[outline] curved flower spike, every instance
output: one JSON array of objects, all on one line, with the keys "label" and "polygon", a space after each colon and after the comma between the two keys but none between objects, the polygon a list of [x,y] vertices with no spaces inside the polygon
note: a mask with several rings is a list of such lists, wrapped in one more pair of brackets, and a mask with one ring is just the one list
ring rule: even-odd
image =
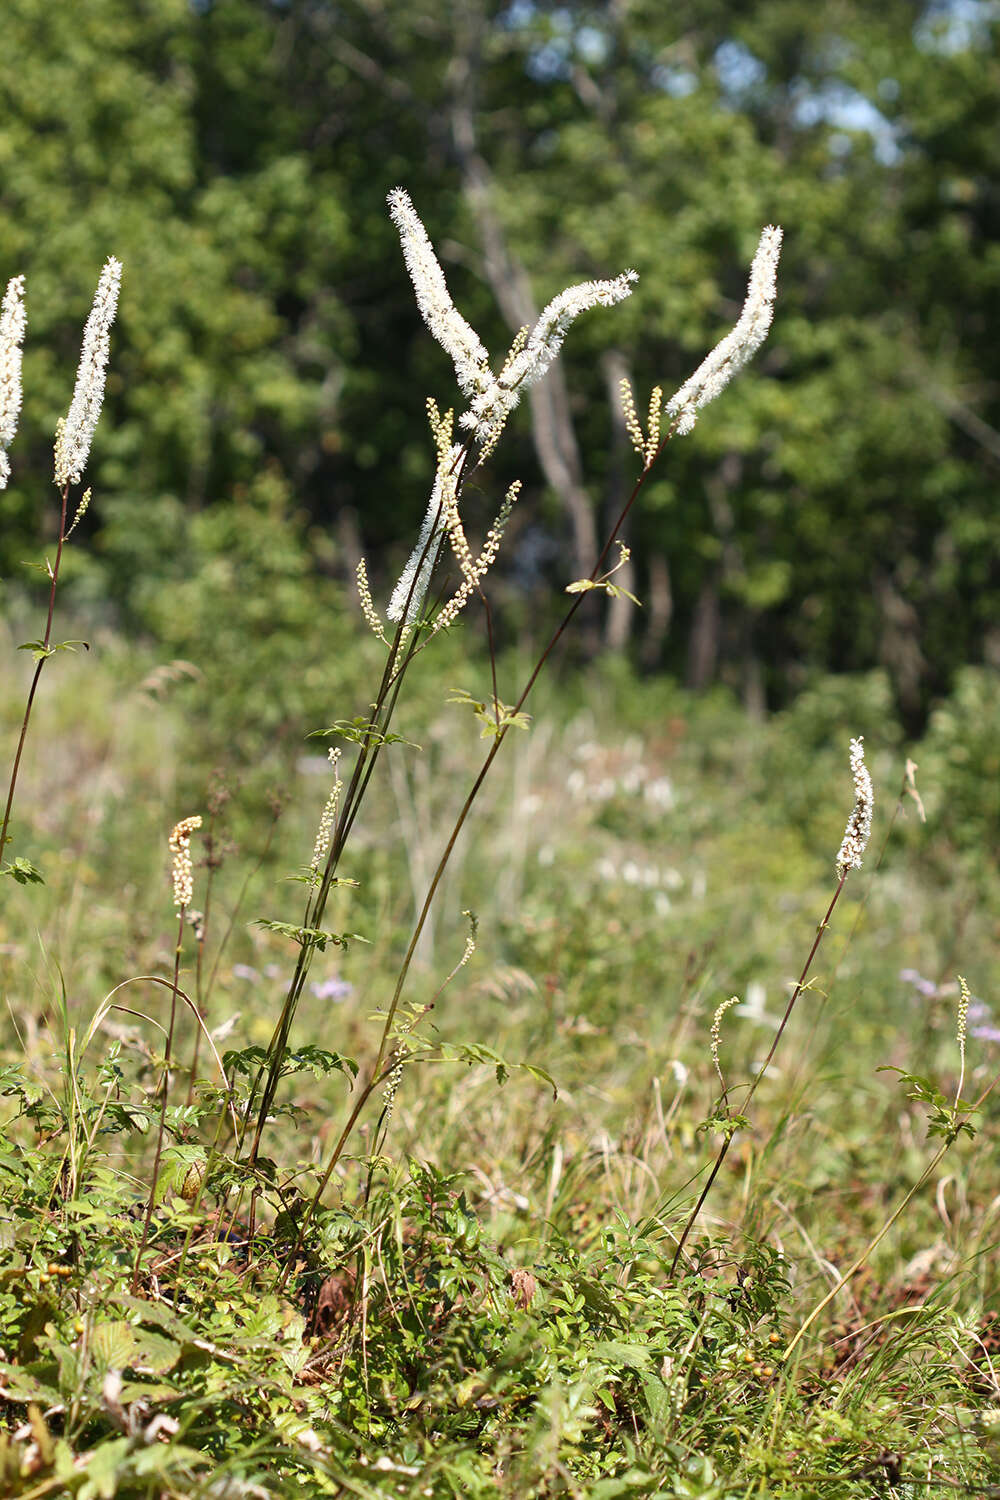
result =
[{"label": "curved flower spike", "polygon": [[690,432],[695,423],[697,412],[717,396],[741,368],[751,359],[765,339],[772,321],[776,287],[776,275],[783,234],[782,228],[769,225],[763,229],[751,267],[747,296],[739,319],[733,329],[713,350],[667,404],[667,412],[678,419],[676,431],[679,436]]},{"label": "curved flower spike", "polygon": [[613,280],[586,282],[566,289],[547,305],[530,334],[517,338],[498,376],[493,375],[483,342],[455,307],[427,232],[404,189],[396,188],[388,196],[389,212],[400,234],[404,257],[422,316],[429,330],[452,359],[460,387],[472,404],[459,420],[486,449],[493,446],[510,412],[517,406],[521,391],[543,377],[558,353],[569,326],[581,312],[598,305],[611,306],[629,295],[638,273],[629,270]]}]

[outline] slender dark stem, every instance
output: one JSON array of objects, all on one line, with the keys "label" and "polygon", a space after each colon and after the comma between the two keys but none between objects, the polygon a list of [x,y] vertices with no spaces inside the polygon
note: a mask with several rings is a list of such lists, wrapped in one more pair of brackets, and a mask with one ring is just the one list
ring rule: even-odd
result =
[{"label": "slender dark stem", "polygon": [[[370,716],[367,733],[361,747],[335,829],[319,889],[306,903],[303,927],[317,927],[322,919],[341,855],[373,773],[398,700],[406,670],[415,655],[417,639],[414,633],[403,647],[403,633],[409,601],[407,601]],[[301,996],[312,960],[313,946],[303,943],[300,947],[287,995],[268,1049],[270,1055],[263,1095],[257,1110],[256,1126],[247,1163],[252,1166],[256,1161],[266,1120],[278,1086],[281,1064],[295,1011]],[[245,1113],[248,1122],[263,1072],[262,1067],[254,1081]]]},{"label": "slender dark stem", "polygon": [[46,626],[42,644],[42,653],[37,662],[30,686],[11,774],[2,825],[0,829],[0,862],[9,838],[9,825],[19,769],[34,700],[41,673],[48,656],[54,612],[54,606],[65,533],[69,484],[63,486],[61,497],[61,517],[55,564],[50,571],[51,581]]},{"label": "slender dark stem", "polygon": [[833,993],[844,959],[851,948],[868,904],[875,878],[881,867],[896,824],[903,811],[903,800],[906,789],[906,775],[876,858],[871,868],[864,894],[858,905],[850,932],[839,955],[830,981],[816,1008],[803,1050],[803,1055],[809,1051],[821,1019]]},{"label": "slender dark stem", "polygon": [[[823,937],[826,931],[846,880],[846,869],[841,875],[824,917],[817,929],[810,951],[763,1063],[751,1082],[742,1106],[744,1110],[748,1107],[771,1062],[794,1007],[805,986],[809,972]],[[673,1275],[684,1247],[727,1155],[736,1131],[732,1130],[725,1137],[707,1180],[679,1238],[668,1274]]]},{"label": "slender dark stem", "polygon": [[[196,939],[196,968],[195,999],[200,1017],[205,1020],[204,960],[206,936],[210,918],[213,883],[218,864],[214,849],[214,832],[217,819],[214,812],[210,818],[205,838],[207,873],[204,907]],[[202,1032],[202,1027],[195,1026],[195,1038],[190,1067],[186,1104],[190,1105],[193,1099]]]},{"label": "slender dark stem", "polygon": [[173,979],[171,989],[171,1005],[169,1026],[165,1046],[165,1057],[161,1085],[161,1105],[156,1148],[142,1234],[133,1269],[131,1288],[133,1295],[137,1289],[143,1255],[147,1245],[162,1153],[168,1096],[172,1048],[176,1017],[180,965],[182,951],[186,908],[181,906],[180,911],[175,951]]},{"label": "slender dark stem", "polygon": [[[302,927],[319,927],[343,849],[365,795],[396,705],[405,673],[421,647],[415,629],[405,637],[418,580],[433,547],[437,547],[436,560],[444,546],[444,537],[436,538],[435,530],[441,511],[418,560],[385,665],[375,702],[371,706],[368,727],[345,795],[318,891],[307,900]],[[268,1061],[254,1078],[244,1115],[244,1128],[238,1144],[241,1150],[262,1077],[267,1074],[248,1160],[251,1167],[256,1161],[266,1120],[278,1086],[285,1046],[312,960],[313,946],[302,942],[282,1009],[268,1048]],[[467,445],[457,459],[456,497],[464,482],[469,454]]]}]

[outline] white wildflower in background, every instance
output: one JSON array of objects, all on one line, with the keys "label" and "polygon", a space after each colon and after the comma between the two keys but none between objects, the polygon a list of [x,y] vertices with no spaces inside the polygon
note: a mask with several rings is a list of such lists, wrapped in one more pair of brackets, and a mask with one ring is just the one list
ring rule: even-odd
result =
[{"label": "white wildflower in background", "polygon": [[714,1066],[724,1092],[726,1087],[719,1059],[719,1051],[721,1036],[721,1024],[724,1016],[731,1007],[739,1004],[739,996],[734,995],[718,1006],[714,1014],[710,1035],[711,1045],[711,1054]]},{"label": "white wildflower in background", "polygon": [[542,378],[557,355],[569,326],[582,312],[596,306],[611,306],[629,296],[638,273],[630,270],[612,280],[587,282],[568,288],[549,303],[530,332],[520,331],[498,377],[493,376],[487,351],[478,336],[455,308],[429,237],[405,190],[397,187],[388,196],[390,214],[400,234],[403,252],[419,307],[427,327],[453,360],[459,385],[470,401],[470,408],[460,419],[460,425],[471,430],[485,450],[493,447],[506,420],[518,402],[521,391]]},{"label": "white wildflower in background", "polygon": [[103,403],[110,344],[110,330],[116,314],[122,270],[121,262],[110,256],[102,271],[85,329],[73,396],[67,416],[58,429],[55,448],[55,482],[61,487],[69,483],[79,483],[88,458],[93,437]]},{"label": "white wildflower in background", "polygon": [[782,228],[768,225],[762,232],[752,264],[747,295],[739,320],[733,329],[715,348],[667,404],[667,412],[677,420],[676,433],[681,436],[692,430],[699,410],[720,394],[730,380],[752,357],[763,342],[771,325],[776,288],[776,275],[782,240]]},{"label": "white wildflower in background", "polygon": [[175,906],[182,909],[190,904],[193,892],[193,865],[190,853],[190,834],[202,826],[202,819],[199,814],[182,820],[173,828],[169,840],[169,848],[172,858],[172,875]]},{"label": "white wildflower in background", "polygon": [[860,869],[870,834],[873,809],[873,788],[871,778],[864,761],[863,737],[850,740],[850,761],[854,782],[855,804],[847,823],[837,862],[838,877],[843,878],[849,869]]},{"label": "white wildflower in background", "polygon": [[0,490],[6,487],[10,474],[10,467],[6,452],[15,438],[22,401],[22,349],[26,328],[24,301],[24,275],[19,275],[9,280],[0,310]]},{"label": "white wildflower in background", "polygon": [[382,622],[374,606],[368,577],[366,560],[361,557],[356,568],[356,583],[363,616],[367,624],[375,636],[384,640],[384,630]]}]

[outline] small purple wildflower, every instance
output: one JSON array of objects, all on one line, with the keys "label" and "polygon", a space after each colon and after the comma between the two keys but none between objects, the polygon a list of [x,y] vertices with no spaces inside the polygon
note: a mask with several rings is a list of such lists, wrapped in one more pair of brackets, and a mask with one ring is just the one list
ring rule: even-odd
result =
[{"label": "small purple wildflower", "polygon": [[352,984],[337,975],[322,981],[315,981],[310,984],[311,993],[317,998],[335,1001],[341,1001],[353,994],[354,988]]},{"label": "small purple wildflower", "polygon": [[938,996],[939,992],[937,984],[933,981],[925,978],[915,969],[906,968],[900,971],[899,976],[900,980],[911,985],[925,998],[934,998]]},{"label": "small purple wildflower", "polygon": [[260,975],[256,969],[249,965],[238,963],[233,965],[232,973],[234,978],[245,980],[252,983],[256,983],[260,979]]},{"label": "small purple wildflower", "polygon": [[977,1039],[995,1043],[1000,1043],[1000,1027],[990,1025],[985,1026],[975,1027],[971,1029],[971,1035]]}]

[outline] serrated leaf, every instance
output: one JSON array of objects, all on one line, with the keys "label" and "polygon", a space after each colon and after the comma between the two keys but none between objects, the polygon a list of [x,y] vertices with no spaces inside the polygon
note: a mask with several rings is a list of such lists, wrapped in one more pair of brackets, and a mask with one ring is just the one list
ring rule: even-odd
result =
[{"label": "serrated leaf", "polygon": [[143,1321],[153,1323],[178,1340],[193,1344],[197,1342],[197,1333],[171,1309],[162,1302],[151,1302],[123,1293],[114,1300],[125,1312],[138,1313]]},{"label": "serrated leaf", "polygon": [[60,1404],[62,1398],[56,1389],[37,1378],[30,1369],[11,1365],[0,1364],[0,1371],[3,1375],[5,1390],[8,1398],[23,1404],[34,1400],[46,1408]]},{"label": "serrated leaf", "polygon": [[67,651],[75,653],[78,646],[82,646],[86,651],[90,649],[88,641],[76,640],[46,644],[42,638],[20,644],[17,648],[20,651],[27,651],[31,653],[34,660],[43,660],[60,652]]},{"label": "serrated leaf", "polygon": [[288,938],[305,948],[314,948],[321,952],[325,952],[327,943],[346,948],[350,937],[358,937],[357,934],[338,934],[331,932],[268,919],[256,919],[253,925],[260,925],[263,929]]},{"label": "serrated leaf", "polygon": [[123,1319],[100,1322],[94,1326],[91,1333],[90,1350],[95,1363],[102,1370],[123,1370],[132,1364],[136,1350],[135,1332],[131,1324]]},{"label": "serrated leaf", "polygon": [[371,721],[363,716],[358,716],[351,720],[340,720],[325,729],[311,732],[308,738],[326,738],[332,736],[338,736],[354,743],[373,745],[387,745],[399,742],[419,751],[422,747],[398,734],[379,730]]},{"label": "serrated leaf", "polygon": [[181,1357],[182,1349],[174,1341],[155,1331],[140,1327],[133,1330],[135,1339],[135,1351],[131,1363],[139,1372],[157,1375],[164,1374],[175,1366]]}]

